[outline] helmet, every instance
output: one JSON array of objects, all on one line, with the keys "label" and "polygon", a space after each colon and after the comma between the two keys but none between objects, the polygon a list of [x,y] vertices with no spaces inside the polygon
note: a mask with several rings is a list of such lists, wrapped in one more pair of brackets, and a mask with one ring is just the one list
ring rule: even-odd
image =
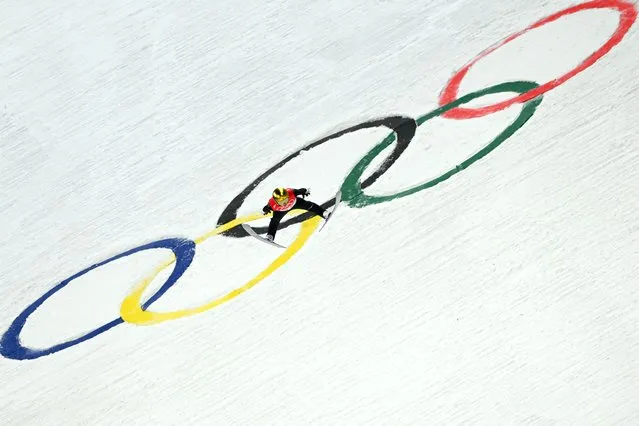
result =
[{"label": "helmet", "polygon": [[284,201],[285,203],[288,198],[288,192],[286,188],[281,187],[275,189],[272,194],[275,201],[279,204],[283,203]]}]

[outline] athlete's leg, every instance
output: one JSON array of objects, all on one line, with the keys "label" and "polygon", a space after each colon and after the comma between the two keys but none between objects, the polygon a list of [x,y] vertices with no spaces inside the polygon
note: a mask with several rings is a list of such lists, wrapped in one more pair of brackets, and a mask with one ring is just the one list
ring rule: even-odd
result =
[{"label": "athlete's leg", "polygon": [[271,240],[272,241],[273,241],[278,227],[281,220],[286,214],[288,212],[274,211],[273,212],[272,217],[270,221],[266,238]]},{"label": "athlete's leg", "polygon": [[299,197],[296,203],[295,208],[303,209],[311,212],[321,217],[325,217],[325,209],[319,205],[313,202],[300,198]]}]

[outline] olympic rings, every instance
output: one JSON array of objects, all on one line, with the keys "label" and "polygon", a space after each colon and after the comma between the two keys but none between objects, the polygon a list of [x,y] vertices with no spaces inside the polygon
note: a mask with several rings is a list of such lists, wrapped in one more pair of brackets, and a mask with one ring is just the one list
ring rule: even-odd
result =
[{"label": "olympic rings", "polygon": [[[511,136],[529,120],[535,112],[543,98],[539,97],[533,101],[526,103],[518,117],[485,147],[463,162],[438,177],[391,195],[377,196],[370,196],[363,193],[363,188],[358,182],[367,166],[385,149],[395,140],[393,132],[389,135],[370,151],[354,166],[345,179],[341,188],[343,200],[351,207],[361,207],[393,200],[409,195],[434,186],[446,180],[485,156]],[[487,95],[506,92],[526,93],[540,86],[532,82],[519,81],[517,82],[504,83],[468,94],[417,119],[418,126],[433,118],[440,116],[458,106]]]},{"label": "olympic rings", "polygon": [[440,95],[439,105],[449,104],[456,99],[461,82],[474,64],[489,54],[531,30],[552,22],[564,16],[585,10],[596,9],[614,9],[621,13],[618,27],[606,43],[588,57],[579,65],[559,78],[550,81],[534,89],[510,99],[491,105],[475,108],[459,108],[447,111],[442,117],[453,119],[464,119],[480,117],[502,110],[516,103],[526,102],[539,96],[560,85],[591,66],[600,59],[622,40],[634,23],[637,16],[637,10],[632,3],[622,0],[596,0],[573,6],[553,14],[506,38],[497,44],[485,50],[455,73]]},{"label": "olympic rings", "polygon": [[[146,310],[140,303],[142,295],[153,280],[160,272],[172,263],[172,261],[166,262],[138,284],[134,289],[123,301],[120,312],[123,319],[127,322],[142,325],[150,325],[181,318],[204,312],[222,304],[236,297],[257,284],[276,270],[290,259],[307,241],[320,224],[320,217],[314,217],[303,222],[297,237],[267,268],[243,285],[220,297],[197,307],[171,312],[153,312]],[[199,244],[212,236],[220,234],[240,224],[263,218],[260,213],[236,219],[214,230],[195,240]],[[292,211],[304,212],[296,209]]]},{"label": "olympic rings", "polygon": [[[393,151],[384,161],[373,174],[361,184],[364,189],[371,185],[388,170],[407,148],[414,135],[417,126],[413,118],[399,116],[391,116],[361,123],[336,132],[304,146],[273,166],[252,182],[233,199],[224,210],[218,220],[218,227],[232,221],[237,217],[237,213],[247,197],[264,179],[296,157],[303,151],[309,151],[329,141],[359,130],[377,127],[386,127],[392,129],[397,136],[397,143]],[[312,216],[309,212],[280,223],[279,230],[306,220]],[[238,238],[249,236],[243,228],[237,227],[226,231],[223,235]],[[323,208],[327,209],[335,205],[335,197],[321,204]],[[258,234],[267,233],[267,227],[255,227],[254,229]]]},{"label": "olympic rings", "polygon": [[195,243],[191,240],[180,238],[173,238],[152,242],[126,251],[87,268],[64,280],[35,301],[17,316],[0,340],[0,354],[7,358],[18,360],[36,359],[46,355],[50,355],[95,337],[124,322],[122,318],[118,318],[94,329],[77,338],[60,343],[45,349],[34,349],[23,346],[20,341],[20,334],[29,316],[34,312],[48,299],[72,281],[101,266],[139,252],[154,249],[170,249],[173,254],[173,260],[176,264],[171,274],[159,290],[144,304],[144,309],[159,298],[174,285],[190,265],[195,253]]},{"label": "olympic rings", "polygon": [[[581,4],[556,13],[505,39],[495,46],[484,51],[453,76],[439,97],[440,107],[416,120],[402,116],[392,116],[362,123],[309,143],[263,173],[236,196],[223,211],[214,230],[194,240],[179,238],[161,240],[134,248],[91,266],[61,282],[30,305],[16,317],[0,340],[0,354],[6,358],[21,360],[34,359],[61,351],[88,340],[124,322],[142,325],[156,324],[204,312],[232,299],[261,282],[297,253],[317,229],[320,219],[307,213],[301,214],[280,224],[281,229],[297,223],[302,223],[297,238],[266,269],[243,285],[221,297],[194,308],[162,313],[148,311],[147,308],[169,290],[189,267],[194,257],[196,245],[215,235],[221,235],[238,238],[247,236],[246,232],[236,225],[266,217],[260,213],[237,218],[237,212],[249,194],[269,175],[304,151],[310,150],[338,137],[361,129],[384,126],[393,131],[367,153],[347,175],[341,186],[343,200],[352,207],[361,207],[403,197],[434,186],[458,173],[485,156],[511,136],[532,117],[542,100],[541,96],[592,65],[620,42],[636,20],[637,12],[634,5],[623,0],[597,0]],[[576,68],[557,79],[541,85],[533,82],[518,81],[505,83],[474,92],[456,99],[461,82],[471,67],[480,59],[528,31],[578,11],[599,8],[613,8],[621,13],[620,23],[612,37],[601,47]],[[29,316],[49,298],[75,279],[105,264],[141,251],[166,247],[172,250],[172,257],[161,264],[151,274],[136,285],[123,301],[120,307],[121,317],[86,333],[82,336],[44,349],[33,349],[22,346],[19,336]],[[390,195],[369,197],[362,192],[387,171],[403,153],[411,142],[418,126],[435,117],[462,119],[478,117],[502,110],[516,103],[525,103],[517,118],[490,143],[454,168],[434,179]],[[481,96],[502,92],[520,93],[512,99],[476,109],[459,107]],[[160,289],[141,305],[142,295],[157,275],[175,262],[174,269]],[[364,182],[359,182],[365,170],[382,151],[396,140],[395,147],[379,168]],[[335,204],[335,198],[322,204],[325,209]],[[255,228],[257,232],[264,233],[266,228]]]}]

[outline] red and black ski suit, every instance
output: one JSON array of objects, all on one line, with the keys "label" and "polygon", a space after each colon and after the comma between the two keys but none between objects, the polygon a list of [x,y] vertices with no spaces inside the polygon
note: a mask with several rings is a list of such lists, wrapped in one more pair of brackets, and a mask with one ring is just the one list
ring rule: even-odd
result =
[{"label": "red and black ski suit", "polygon": [[288,195],[288,200],[286,204],[282,205],[278,204],[273,197],[269,198],[268,204],[263,207],[264,214],[273,213],[269,226],[267,234],[274,238],[280,222],[285,215],[294,208],[306,210],[322,217],[324,217],[325,209],[316,203],[306,200],[299,197],[305,197],[309,194],[306,188],[295,189],[291,188],[286,188]]}]

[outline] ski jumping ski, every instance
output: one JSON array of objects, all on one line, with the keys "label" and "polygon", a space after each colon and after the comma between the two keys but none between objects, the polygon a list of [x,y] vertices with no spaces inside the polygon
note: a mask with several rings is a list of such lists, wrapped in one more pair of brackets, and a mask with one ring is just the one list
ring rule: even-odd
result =
[{"label": "ski jumping ski", "polygon": [[320,232],[326,225],[329,220],[333,215],[338,206],[341,201],[341,190],[340,190],[336,193],[335,200],[335,205],[334,207],[328,215],[318,232]]},{"label": "ski jumping ski", "polygon": [[263,242],[280,248],[284,248],[285,249],[286,247],[258,235],[253,228],[249,225],[243,222],[242,226],[245,230],[250,235],[259,240]]}]

